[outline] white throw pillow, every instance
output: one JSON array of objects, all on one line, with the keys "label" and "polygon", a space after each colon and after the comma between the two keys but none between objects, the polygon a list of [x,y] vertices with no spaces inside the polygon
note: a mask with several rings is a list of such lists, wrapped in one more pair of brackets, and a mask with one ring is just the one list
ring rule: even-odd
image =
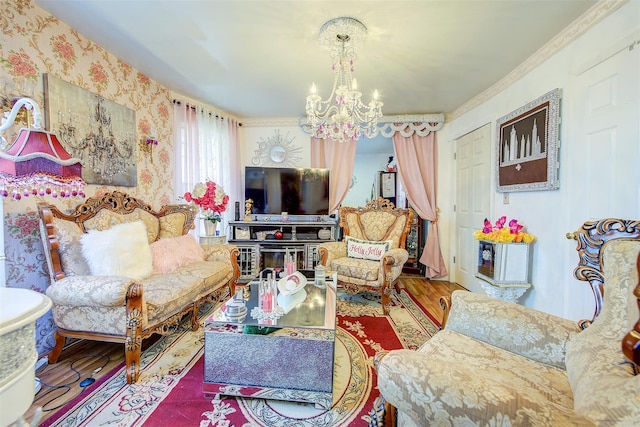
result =
[{"label": "white throw pillow", "polygon": [[118,224],[106,230],[101,231],[91,230],[81,238],[82,252],[89,266],[92,275],[105,276],[123,276],[138,280],[150,276],[153,268],[151,251],[148,241],[146,227],[142,221]]},{"label": "white throw pillow", "polygon": [[393,243],[391,240],[385,241],[366,241],[353,238],[346,236],[347,256],[353,258],[357,258],[378,261],[382,258],[385,253],[391,249]]}]

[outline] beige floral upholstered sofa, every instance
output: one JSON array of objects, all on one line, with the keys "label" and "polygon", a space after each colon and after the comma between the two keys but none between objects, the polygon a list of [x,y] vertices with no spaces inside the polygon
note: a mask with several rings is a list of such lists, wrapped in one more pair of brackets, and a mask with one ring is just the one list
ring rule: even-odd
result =
[{"label": "beige floral upholstered sofa", "polygon": [[445,327],[416,351],[396,350],[377,355],[378,386],[386,405],[387,423],[408,426],[640,426],[640,377],[638,370],[640,359],[640,329],[638,303],[640,296],[638,273],[640,266],[640,221],[606,219],[585,223],[576,234],[580,263],[574,274],[578,279],[590,281],[596,297],[596,318],[592,321],[574,322],[515,304],[463,291],[453,292],[450,311]]},{"label": "beige floral upholstered sofa", "polygon": [[166,334],[186,315],[190,316],[192,328],[198,329],[198,311],[201,305],[208,301],[216,303],[234,294],[239,272],[237,261],[238,249],[232,245],[212,245],[200,246],[188,231],[194,228],[195,207],[188,205],[166,205],[156,212],[147,204],[124,193],[114,191],[103,196],[90,198],[67,214],[52,205],[42,203],[38,204],[43,240],[51,281],[46,293],[53,302],[52,314],[56,327],[54,348],[49,355],[49,363],[56,363],[63,349],[67,337],[124,343],[127,381],[135,384],[139,375],[139,364],[142,341],[153,334]]},{"label": "beige floral upholstered sofa", "polygon": [[383,314],[389,314],[390,295],[409,256],[405,246],[413,214],[413,210],[396,208],[390,201],[380,197],[367,203],[365,207],[340,207],[339,212],[339,224],[345,236],[343,241],[335,242],[324,242],[318,246],[318,253],[321,258],[320,263],[326,267],[327,271],[337,273],[338,285],[348,292],[353,294],[366,290],[380,292]]}]

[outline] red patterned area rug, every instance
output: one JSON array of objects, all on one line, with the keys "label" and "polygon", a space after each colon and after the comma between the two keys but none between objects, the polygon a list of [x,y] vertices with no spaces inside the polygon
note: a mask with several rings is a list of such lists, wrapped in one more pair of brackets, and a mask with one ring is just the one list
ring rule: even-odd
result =
[{"label": "red patterned area rug", "polygon": [[[123,369],[118,369],[44,421],[40,426],[196,426],[200,427],[297,426],[366,426],[376,421],[374,401],[378,395],[373,357],[378,351],[405,348],[416,349],[437,332],[438,328],[432,317],[404,290],[393,294],[390,316],[382,316],[379,296],[367,293],[351,295],[338,291],[337,313],[338,321],[335,355],[333,403],[330,410],[316,409],[314,405],[270,400],[222,397],[206,398],[202,393],[204,336],[202,328],[194,333],[185,322],[178,331],[159,340],[143,353],[141,361],[141,376],[137,384],[127,385]],[[208,312],[201,315],[201,321],[207,316]]]}]

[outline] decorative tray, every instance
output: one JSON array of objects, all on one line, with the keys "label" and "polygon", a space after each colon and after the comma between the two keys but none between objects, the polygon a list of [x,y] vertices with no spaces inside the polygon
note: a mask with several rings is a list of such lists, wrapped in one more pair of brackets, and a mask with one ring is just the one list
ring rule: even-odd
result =
[{"label": "decorative tray", "polygon": [[277,285],[280,293],[286,296],[294,294],[303,289],[307,283],[307,279],[303,274],[298,271],[291,274],[286,275],[279,280]]}]

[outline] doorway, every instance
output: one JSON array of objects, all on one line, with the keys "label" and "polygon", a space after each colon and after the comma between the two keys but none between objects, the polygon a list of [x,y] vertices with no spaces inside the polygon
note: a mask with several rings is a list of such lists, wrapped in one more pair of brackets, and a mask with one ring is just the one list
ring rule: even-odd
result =
[{"label": "doorway", "polygon": [[478,246],[472,233],[481,226],[490,213],[491,159],[491,125],[487,124],[455,140],[456,154],[456,203],[455,208],[456,218],[455,247],[453,253],[454,276],[452,280],[470,291],[484,293],[475,276],[477,261]]}]

